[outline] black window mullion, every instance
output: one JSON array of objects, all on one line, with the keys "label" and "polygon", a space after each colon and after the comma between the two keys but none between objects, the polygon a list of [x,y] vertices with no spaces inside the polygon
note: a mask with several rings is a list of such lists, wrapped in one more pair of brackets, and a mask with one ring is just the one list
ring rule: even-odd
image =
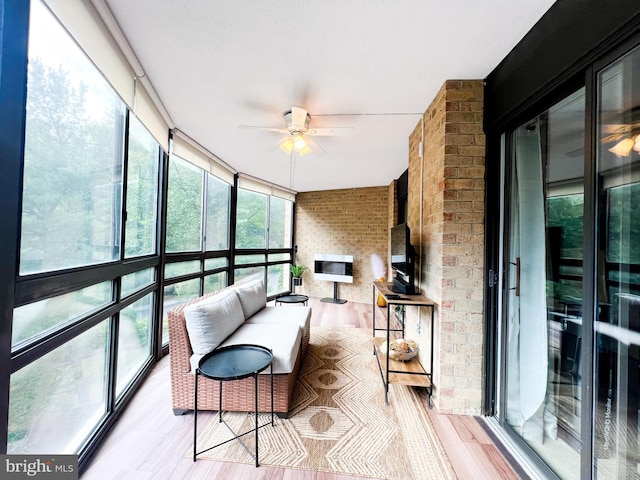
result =
[{"label": "black window mullion", "polygon": [[[269,250],[270,242],[270,238],[271,208],[271,202],[272,196],[267,194],[266,213],[265,238],[265,248],[268,253]],[[265,284],[266,286],[266,281]]]},{"label": "black window mullion", "polygon": [[106,410],[108,414],[115,411],[116,395],[116,390],[118,347],[119,323],[120,313],[124,307],[120,304],[121,294],[121,277],[117,277],[113,282],[113,287],[115,304],[120,308],[116,313],[110,316],[108,330],[108,341],[106,383],[105,394],[106,392]]},{"label": "black window mullion", "polygon": [[156,270],[156,279],[158,287],[155,299],[154,320],[152,323],[152,349],[153,355],[157,360],[169,350],[163,348],[162,339],[163,306],[164,300],[164,289],[165,285],[164,274],[164,267],[167,261],[166,246],[167,216],[168,190],[169,164],[169,155],[160,149],[159,158],[162,167],[157,170],[159,175],[158,182],[157,223],[156,227],[157,237],[156,247],[160,260]]},{"label": "black window mullion", "polygon": [[209,184],[207,171],[206,173],[203,169],[202,178],[202,195],[201,199],[202,205],[201,212],[201,221],[200,252],[201,254],[199,260],[200,263],[199,274],[200,285],[199,290],[201,296],[204,291],[204,253],[206,250],[207,206],[208,186]]},{"label": "black window mullion", "polygon": [[141,270],[155,266],[159,263],[157,257],[144,257],[122,262],[89,266],[57,272],[51,272],[44,274],[38,274],[26,277],[17,278],[15,289],[15,307],[20,306],[40,300],[72,292],[85,287],[106,281]]},{"label": "black window mullion", "polygon": [[122,138],[122,142],[123,146],[122,151],[123,156],[122,169],[121,208],[120,239],[120,253],[119,257],[122,261],[125,259],[126,241],[126,228],[128,219],[127,210],[127,192],[128,186],[129,164],[128,158],[129,154],[130,117],[131,113],[127,108],[127,110],[124,121],[124,126]]},{"label": "black window mullion", "polygon": [[236,269],[235,261],[236,247],[235,249],[236,239],[237,213],[238,189],[238,174],[234,174],[234,183],[231,189],[230,213],[229,232],[229,269],[227,283],[229,284],[233,284],[235,280],[235,267]]},{"label": "black window mullion", "polygon": [[[0,249],[4,258],[0,265],[0,277],[4,286],[0,291],[0,364],[7,366],[11,358],[12,327],[15,285],[14,280],[17,276],[20,250],[19,229],[21,214],[21,192],[23,165],[26,110],[29,12],[30,2],[22,1],[0,0],[0,70],[2,78],[2,88],[0,88],[0,150],[2,154],[2,174],[0,174],[0,203],[2,210],[0,217]],[[0,367],[0,433],[0,455],[7,452],[8,413],[9,409],[10,369]]]}]

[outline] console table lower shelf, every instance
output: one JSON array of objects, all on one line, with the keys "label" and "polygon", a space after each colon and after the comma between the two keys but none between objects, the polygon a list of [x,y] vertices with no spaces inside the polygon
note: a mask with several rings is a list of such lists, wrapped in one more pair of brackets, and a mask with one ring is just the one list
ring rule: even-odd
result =
[{"label": "console table lower shelf", "polygon": [[376,357],[385,391],[385,402],[388,406],[388,399],[389,383],[395,383],[410,386],[426,387],[428,398],[428,404],[431,408],[431,398],[433,390],[432,378],[432,374],[425,371],[417,358],[414,358],[408,361],[399,361],[390,359],[380,350],[380,346],[385,342],[386,338],[382,337],[374,337],[374,353]]}]

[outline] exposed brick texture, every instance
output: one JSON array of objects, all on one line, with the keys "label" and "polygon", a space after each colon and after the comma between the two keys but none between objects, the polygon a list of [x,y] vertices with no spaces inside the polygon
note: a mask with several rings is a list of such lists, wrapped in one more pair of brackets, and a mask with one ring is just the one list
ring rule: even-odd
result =
[{"label": "exposed brick texture", "polygon": [[[388,238],[389,214],[394,211],[393,202],[389,202],[389,194],[395,192],[395,182],[390,186],[307,192],[299,193],[296,197],[296,234],[295,243],[298,247],[296,263],[305,265],[313,269],[315,253],[353,255],[354,259],[354,280],[353,284],[343,283],[338,284],[338,294],[340,298],[353,301],[372,302],[372,281],[376,280],[373,275],[371,267],[371,254],[376,253],[385,261],[388,257]],[[312,270],[303,274],[303,286],[295,288],[297,292],[317,297],[333,297],[333,282],[314,280]]]},{"label": "exposed brick texture", "polygon": [[[450,80],[444,84],[409,137],[409,191],[407,220],[419,259],[418,280],[421,291],[436,302],[434,337],[434,402],[441,413],[478,415],[482,408],[483,316],[484,187],[485,139],[482,128],[483,85],[481,80]],[[371,270],[370,255],[375,252],[388,262],[388,228],[394,224],[397,217],[396,184],[395,180],[387,187],[379,187],[299,193],[296,199],[296,243],[298,247],[297,262],[312,267],[314,253],[350,254],[354,256],[354,283],[339,285],[339,296],[351,301],[372,302],[371,283],[375,278]],[[422,365],[428,366],[430,309],[409,307],[407,311],[406,336],[419,342]],[[313,280],[313,272],[307,272],[297,292],[328,298],[333,295],[333,283]],[[423,141],[423,158],[419,158],[419,143]]]},{"label": "exposed brick texture", "polygon": [[[434,401],[441,413],[480,414],[482,405],[483,308],[484,194],[484,169],[485,139],[482,128],[483,86],[481,81],[452,81],[445,83],[409,137],[409,186],[408,221],[412,234],[412,241],[419,256],[420,268],[419,281],[422,292],[436,302],[434,338]],[[428,364],[429,344],[428,325],[431,310],[408,308],[406,336],[417,340],[420,346],[420,358],[424,365]],[[424,152],[422,160],[418,153],[421,140]]]}]

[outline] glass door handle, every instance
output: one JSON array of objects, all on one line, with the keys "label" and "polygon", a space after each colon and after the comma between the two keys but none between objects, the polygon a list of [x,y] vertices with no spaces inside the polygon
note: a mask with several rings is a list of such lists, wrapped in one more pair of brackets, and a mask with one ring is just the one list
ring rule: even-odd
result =
[{"label": "glass door handle", "polygon": [[510,288],[510,290],[515,290],[515,296],[519,297],[520,295],[520,288],[521,266],[521,262],[520,257],[516,257],[516,262],[510,262],[511,265],[515,265],[516,269],[516,283],[515,287]]}]

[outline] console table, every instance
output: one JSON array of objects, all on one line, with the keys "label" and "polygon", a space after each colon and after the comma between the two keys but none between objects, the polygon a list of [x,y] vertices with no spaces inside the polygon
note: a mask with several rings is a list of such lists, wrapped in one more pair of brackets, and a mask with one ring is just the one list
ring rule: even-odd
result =
[{"label": "console table", "polygon": [[[428,395],[428,404],[431,408],[431,398],[433,391],[433,356],[434,338],[433,340],[435,302],[423,295],[415,295],[399,294],[391,290],[391,284],[384,282],[373,282],[373,326],[374,350],[385,390],[385,402],[388,406],[389,383],[397,383],[405,385],[425,387]],[[417,357],[405,362],[393,360],[379,350],[386,339],[387,348],[389,348],[391,339],[390,332],[401,332],[403,338],[405,333],[404,316],[404,308],[407,306],[429,307],[431,312],[430,325],[430,361],[428,371],[424,369]],[[386,325],[380,328],[376,326],[377,293],[383,296],[387,304],[387,314]],[[400,328],[392,328],[391,305],[399,305],[403,307],[402,319],[398,322]],[[375,337],[378,331],[386,332],[386,337]]]}]

